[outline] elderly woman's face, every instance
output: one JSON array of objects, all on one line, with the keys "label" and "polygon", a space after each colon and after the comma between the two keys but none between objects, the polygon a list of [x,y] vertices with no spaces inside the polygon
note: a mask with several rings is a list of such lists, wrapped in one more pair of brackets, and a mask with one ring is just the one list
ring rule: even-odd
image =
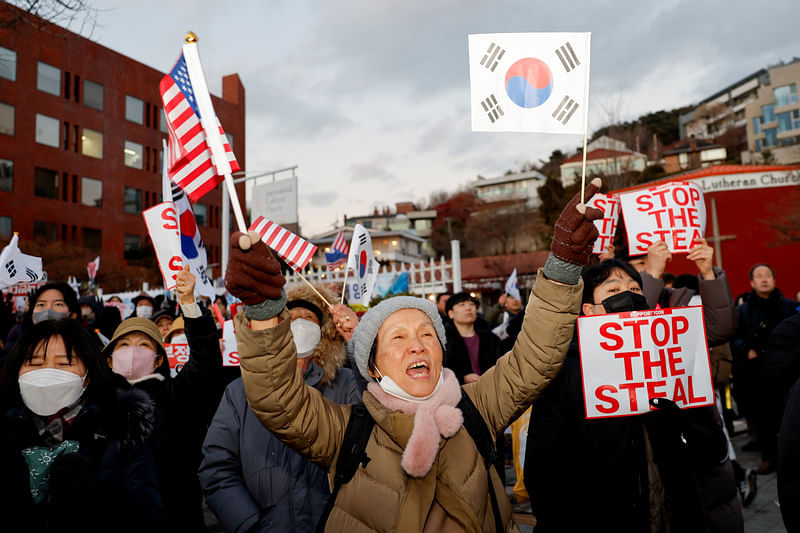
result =
[{"label": "elderly woman's face", "polygon": [[[375,358],[375,365],[382,375],[390,378],[412,396],[423,397],[433,393],[442,371],[442,348],[431,320],[424,312],[416,309],[403,309],[392,314],[383,322],[376,337],[377,347]],[[375,378],[381,377],[371,369],[369,374]]]}]

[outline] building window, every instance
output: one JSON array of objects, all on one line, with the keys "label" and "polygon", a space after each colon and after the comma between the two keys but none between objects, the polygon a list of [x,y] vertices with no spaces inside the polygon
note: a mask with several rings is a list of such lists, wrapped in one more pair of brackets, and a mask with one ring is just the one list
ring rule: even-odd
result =
[{"label": "building window", "polygon": [[760,139],[756,139],[755,142],[755,151],[757,152],[761,152],[762,148],[762,140]]},{"label": "building window", "polygon": [[775,102],[775,106],[780,107],[794,103],[798,103],[798,96],[796,84],[792,84],[783,86],[774,89]]},{"label": "building window", "polygon": [[42,144],[58,148],[59,146],[59,129],[60,127],[59,120],[48,116],[36,113],[36,142]]},{"label": "building window", "polygon": [[91,157],[101,159],[103,158],[103,134],[99,132],[87,128],[83,128],[81,138],[82,143],[81,147],[82,154]]},{"label": "building window", "polygon": [[41,239],[50,242],[57,241],[59,236],[58,225],[53,223],[38,221],[34,221],[33,234],[34,232],[34,239]]},{"label": "building window", "polygon": [[138,235],[124,234],[124,257],[126,260],[133,259],[138,259],[142,257],[142,249],[143,249],[141,236]]},{"label": "building window", "polygon": [[769,147],[777,145],[777,132],[776,128],[769,128],[764,130],[765,136],[764,143],[764,147]]},{"label": "building window", "polygon": [[792,128],[792,116],[791,112],[785,112],[777,114],[778,126],[778,131],[781,132],[790,131]]},{"label": "building window", "polygon": [[81,202],[83,205],[97,207],[102,207],[102,191],[103,185],[102,181],[90,178],[83,177],[81,183]]},{"label": "building window", "polygon": [[139,169],[143,169],[143,145],[129,141],[125,141],[124,150],[124,162],[125,166]]},{"label": "building window", "polygon": [[127,187],[125,187],[124,210],[128,213],[139,214],[142,210],[142,191],[138,189]]},{"label": "building window", "polygon": [[82,241],[83,247],[93,251],[99,252],[102,247],[102,231],[98,229],[84,228],[82,230]]},{"label": "building window", "polygon": [[760,125],[761,117],[754,117],[753,120],[753,126],[754,134],[756,134],[760,133]]},{"label": "building window", "polygon": [[126,94],[125,109],[125,118],[130,121],[134,122],[138,124],[143,124],[144,110],[144,101]]},{"label": "building window", "polygon": [[60,97],[61,77],[61,71],[57,68],[42,62],[38,62],[37,77],[37,89]]},{"label": "building window", "polygon": [[57,199],[59,198],[59,174],[55,171],[37,167],[35,170],[34,189],[35,195],[46,198]]},{"label": "building window", "polygon": [[14,106],[0,102],[0,134],[3,134],[13,136],[15,131],[15,110]]},{"label": "building window", "polygon": [[0,237],[8,238],[12,236],[12,221],[11,217],[4,216],[0,216]]},{"label": "building window", "polygon": [[208,206],[200,203],[196,203],[193,207],[193,211],[195,218],[196,224],[199,226],[208,226]]},{"label": "building window", "polygon": [[16,69],[17,59],[15,51],[0,46],[0,77],[12,81],[16,81]]},{"label": "building window", "polygon": [[800,110],[793,110],[792,113],[792,117],[795,130],[796,129],[800,129]]},{"label": "building window", "polygon": [[104,86],[100,84],[88,80],[84,80],[83,87],[83,103],[87,106],[101,111],[103,110],[104,90]]},{"label": "building window", "polygon": [[0,159],[0,191],[13,192],[13,162],[5,159]]},{"label": "building window", "polygon": [[168,133],[167,121],[166,118],[165,111],[162,107],[160,115],[159,127],[160,131],[166,134]]},{"label": "building window", "polygon": [[763,115],[762,120],[762,124],[770,123],[775,121],[774,104],[770,104],[768,105],[762,106],[762,113]]}]

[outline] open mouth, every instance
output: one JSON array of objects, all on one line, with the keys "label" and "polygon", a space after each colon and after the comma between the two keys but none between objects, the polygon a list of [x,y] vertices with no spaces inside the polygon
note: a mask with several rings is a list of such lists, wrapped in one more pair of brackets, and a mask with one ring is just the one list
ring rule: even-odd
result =
[{"label": "open mouth", "polygon": [[414,361],[406,370],[407,375],[413,379],[425,379],[430,376],[430,370],[429,363],[424,360]]}]

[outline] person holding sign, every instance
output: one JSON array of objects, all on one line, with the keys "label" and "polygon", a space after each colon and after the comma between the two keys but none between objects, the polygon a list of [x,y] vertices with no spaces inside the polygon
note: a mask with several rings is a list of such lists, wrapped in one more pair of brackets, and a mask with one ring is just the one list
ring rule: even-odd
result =
[{"label": "person holding sign", "polygon": [[202,506],[202,492],[196,473],[202,458],[200,452],[205,433],[224,391],[225,383],[222,374],[222,357],[219,347],[217,330],[209,312],[198,305],[194,297],[195,277],[187,265],[177,274],[176,285],[191,357],[175,378],[171,378],[169,365],[159,329],[151,320],[140,317],[130,318],[122,322],[103,351],[113,372],[127,379],[131,387],[145,392],[155,401],[156,411],[155,429],[152,436],[153,448],[168,523],[171,530],[201,531],[205,528]]},{"label": "person holding sign", "polygon": [[[249,405],[261,423],[283,442],[328,471],[334,492],[319,527],[332,531],[517,531],[503,487],[491,466],[492,433],[502,429],[523,412],[557,374],[565,354],[582,293],[580,270],[588,261],[598,231],[591,222],[603,213],[580,204],[580,193],[568,204],[555,226],[552,251],[531,292],[523,330],[512,350],[473,383],[460,386],[451,370],[442,368],[444,330],[436,307],[427,299],[405,296],[388,298],[366,312],[353,333],[354,359],[361,374],[369,383],[360,408],[334,404],[305,383],[296,368],[296,355],[278,262],[263,243],[250,235],[234,234],[226,279],[227,290],[246,304],[235,320],[244,386]],[[370,420],[363,449],[343,444],[351,419]],[[344,483],[339,477],[341,460],[357,462],[352,479]],[[587,201],[600,187],[600,179],[593,180],[585,192]]]},{"label": "person holding sign", "polygon": [[[658,408],[646,414],[588,419],[580,358],[602,357],[602,344],[586,346],[580,354],[577,334],[573,339],[561,372],[534,405],[528,433],[524,478],[537,521],[536,531],[589,531],[597,529],[619,532],[674,531],[743,531],[743,521],[732,469],[727,457],[727,445],[716,410],[712,405],[683,410],[665,398],[651,399],[651,405]],[[583,316],[648,310],[647,302],[642,293],[640,274],[623,261],[609,260],[584,270]],[[670,333],[671,340],[679,339],[687,324],[677,323]],[[680,372],[677,353],[670,352],[672,365]],[[632,356],[624,360],[626,373]],[[613,401],[626,401],[623,394]],[[609,334],[619,332],[609,327]]]}]

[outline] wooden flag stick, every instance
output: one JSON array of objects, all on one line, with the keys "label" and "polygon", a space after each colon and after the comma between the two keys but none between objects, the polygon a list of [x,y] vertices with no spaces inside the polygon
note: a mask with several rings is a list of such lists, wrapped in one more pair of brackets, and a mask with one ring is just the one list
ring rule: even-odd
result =
[{"label": "wooden flag stick", "polygon": [[341,298],[340,303],[342,303],[343,305],[345,295],[347,279],[349,271],[349,267],[345,266],[345,275],[341,293]]},{"label": "wooden flag stick", "polygon": [[333,306],[313,285],[300,271],[296,271],[297,275],[325,302],[331,312],[333,311]]},{"label": "wooden flag stick", "polygon": [[587,147],[587,139],[588,135],[586,130],[584,130],[583,155],[582,153],[582,165],[581,188],[581,204],[583,205],[585,202],[584,191],[585,187],[586,163],[587,153],[586,155]]}]

